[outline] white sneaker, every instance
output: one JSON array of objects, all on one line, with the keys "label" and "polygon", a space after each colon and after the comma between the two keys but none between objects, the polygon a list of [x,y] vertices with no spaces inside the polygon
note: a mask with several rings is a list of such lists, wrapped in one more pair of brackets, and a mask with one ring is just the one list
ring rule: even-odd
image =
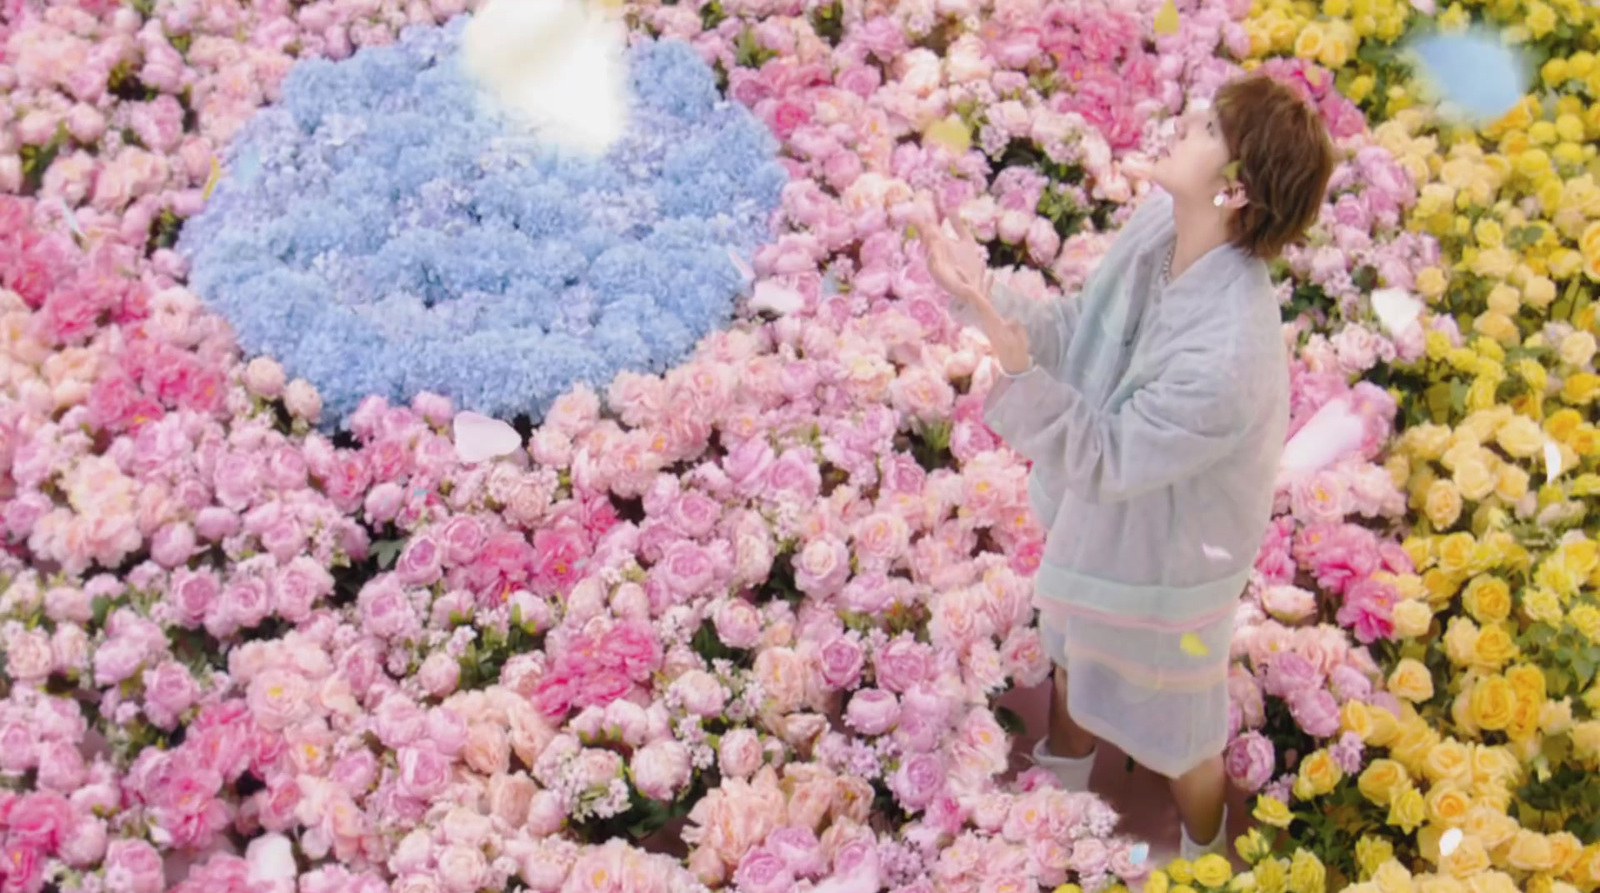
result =
[{"label": "white sneaker", "polygon": [[1180,820],[1181,841],[1180,846],[1180,857],[1187,861],[1192,862],[1210,854],[1218,854],[1226,856],[1227,824],[1228,816],[1226,806],[1223,811],[1219,829],[1214,839],[1209,844],[1199,844],[1190,839],[1187,829],[1183,827]]},{"label": "white sneaker", "polygon": [[1089,784],[1098,748],[1082,758],[1060,757],[1049,752],[1047,739],[1040,739],[1033,748],[1032,759],[1037,766],[1050,772],[1056,777],[1063,790],[1075,793],[1084,793],[1090,790]]}]

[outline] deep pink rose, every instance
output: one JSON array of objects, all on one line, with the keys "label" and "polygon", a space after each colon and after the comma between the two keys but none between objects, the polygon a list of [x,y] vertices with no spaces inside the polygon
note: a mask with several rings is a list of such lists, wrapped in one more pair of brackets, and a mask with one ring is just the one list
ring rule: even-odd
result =
[{"label": "deep pink rose", "polygon": [[408,586],[428,586],[438,581],[441,577],[444,557],[444,551],[433,537],[427,534],[419,534],[411,539],[404,548],[395,567],[395,571],[401,582]]},{"label": "deep pink rose", "polygon": [[1291,713],[1297,724],[1307,733],[1318,738],[1330,737],[1337,732],[1340,726],[1339,705],[1331,693],[1320,689],[1304,689],[1293,694],[1287,699]]},{"label": "deep pink rose", "polygon": [[824,682],[831,688],[837,690],[847,690],[854,689],[860,680],[865,661],[865,656],[862,648],[856,640],[847,636],[837,636],[822,648],[820,656],[821,670]]}]

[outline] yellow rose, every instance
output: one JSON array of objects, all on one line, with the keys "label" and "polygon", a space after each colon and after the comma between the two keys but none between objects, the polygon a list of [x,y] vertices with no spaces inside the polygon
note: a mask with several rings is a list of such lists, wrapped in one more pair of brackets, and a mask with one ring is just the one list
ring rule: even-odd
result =
[{"label": "yellow rose", "polygon": [[[1561,399],[1571,405],[1586,405],[1594,400],[1597,389],[1600,389],[1600,376],[1586,372],[1577,372],[1566,377],[1561,392]],[[1600,275],[1595,278],[1600,279]]]},{"label": "yellow rose", "polygon": [[1542,732],[1548,736],[1564,734],[1571,729],[1573,720],[1571,699],[1565,698],[1559,701],[1546,701],[1540,709],[1539,726]]},{"label": "yellow rose", "polygon": [[1439,732],[1412,712],[1408,711],[1408,717],[1402,722],[1400,734],[1390,746],[1391,755],[1412,771],[1418,771],[1427,755],[1441,740]]},{"label": "yellow rose", "polygon": [[1428,668],[1419,661],[1412,658],[1406,658],[1401,660],[1389,677],[1388,682],[1388,690],[1397,697],[1416,703],[1429,701],[1434,695],[1434,686],[1432,676]]},{"label": "yellow rose", "polygon": [[1470,835],[1466,835],[1452,852],[1440,860],[1439,866],[1442,871],[1459,880],[1466,880],[1482,875],[1490,866],[1489,856],[1484,844]]},{"label": "yellow rose", "polygon": [[1407,785],[1394,795],[1386,821],[1390,825],[1400,828],[1408,834],[1422,824],[1426,816],[1426,804],[1421,794],[1415,787]]},{"label": "yellow rose", "polygon": [[1531,588],[1524,591],[1522,598],[1522,613],[1530,620],[1556,627],[1560,625],[1563,617],[1559,598],[1550,590],[1543,588]]},{"label": "yellow rose", "polygon": [[1600,609],[1588,604],[1580,604],[1567,613],[1567,622],[1593,643],[1600,643]]},{"label": "yellow rose", "polygon": [[1357,864],[1363,877],[1373,877],[1381,866],[1393,858],[1394,852],[1392,843],[1384,838],[1364,834],[1357,842],[1355,853]]},{"label": "yellow rose", "polygon": [[1473,665],[1485,671],[1496,671],[1518,655],[1519,649],[1506,628],[1501,623],[1483,626],[1475,642],[1473,654]]},{"label": "yellow rose", "polygon": [[1448,784],[1432,787],[1427,797],[1427,813],[1429,820],[1437,824],[1452,826],[1457,826],[1464,820],[1467,813],[1473,805],[1471,797],[1457,786]]},{"label": "yellow rose", "polygon": [[1569,540],[1563,544],[1560,550],[1567,563],[1579,577],[1587,577],[1600,567],[1600,542],[1590,539]]},{"label": "yellow rose", "polygon": [[1547,835],[1546,839],[1551,849],[1554,862],[1553,872],[1561,874],[1570,873],[1577,865],[1583,854],[1583,843],[1574,835],[1565,831]]},{"label": "yellow rose", "polygon": [[1287,860],[1276,858],[1268,858],[1255,864],[1252,870],[1258,889],[1261,893],[1285,893],[1288,887],[1289,875],[1289,864]]},{"label": "yellow rose", "polygon": [[1409,775],[1404,767],[1394,760],[1380,758],[1372,761],[1358,778],[1357,785],[1361,793],[1371,802],[1380,806],[1389,805],[1397,792],[1409,784]]},{"label": "yellow rose", "polygon": [[1563,338],[1559,347],[1559,353],[1563,362],[1573,366],[1586,366],[1593,359],[1596,352],[1596,341],[1594,335],[1586,331],[1574,331]]},{"label": "yellow rose", "polygon": [[1180,858],[1169,863],[1166,870],[1173,881],[1182,884],[1192,883],[1194,879],[1191,862]]},{"label": "yellow rose", "polygon": [[1455,533],[1444,537],[1437,543],[1437,556],[1440,570],[1452,574],[1467,570],[1471,563],[1476,543],[1471,534],[1463,533]]},{"label": "yellow rose", "polygon": [[1586,257],[1600,256],[1600,221],[1596,221],[1587,226],[1579,238],[1578,250]]},{"label": "yellow rose", "polygon": [[1408,893],[1414,889],[1412,875],[1397,860],[1389,860],[1379,866],[1377,870],[1373,875],[1373,882],[1381,893]]},{"label": "yellow rose", "polygon": [[1489,310],[1479,315],[1474,322],[1475,331],[1505,345],[1516,345],[1520,339],[1520,333],[1515,321],[1503,312]]},{"label": "yellow rose", "polygon": [[[1478,743],[1471,746],[1471,762],[1474,782],[1491,781],[1504,782],[1515,778],[1520,770],[1520,763],[1514,754],[1502,747]],[[1491,847],[1497,846],[1500,841],[1491,841],[1485,836],[1485,840]]]},{"label": "yellow rose", "polygon": [[1214,854],[1209,854],[1194,862],[1192,868],[1195,881],[1206,887],[1223,887],[1233,876],[1232,868],[1227,859],[1220,855]]},{"label": "yellow rose", "polygon": [[1473,235],[1478,245],[1487,248],[1498,248],[1503,245],[1504,233],[1499,223],[1493,219],[1485,217],[1480,219],[1473,228]]},{"label": "yellow rose", "polygon": [[1326,870],[1322,863],[1315,855],[1304,849],[1297,849],[1291,863],[1288,888],[1293,893],[1326,893]]},{"label": "yellow rose", "polygon": [[1494,491],[1495,495],[1507,503],[1516,503],[1528,492],[1530,477],[1527,471],[1520,466],[1507,463],[1500,466],[1497,474]]},{"label": "yellow rose", "polygon": [[1462,581],[1462,572],[1453,571],[1447,572],[1441,568],[1435,567],[1425,571],[1422,576],[1423,585],[1426,591],[1426,599],[1437,608],[1441,608],[1456,596]]},{"label": "yellow rose", "polygon": [[1508,669],[1504,675],[1519,699],[1542,702],[1547,695],[1547,681],[1540,667],[1530,664],[1519,664]]},{"label": "yellow rose", "polygon": [[1425,636],[1432,625],[1433,611],[1425,600],[1407,600],[1397,604],[1393,611],[1393,620],[1396,635],[1404,639],[1416,639]]},{"label": "yellow rose", "polygon": [[1414,285],[1420,295],[1426,300],[1431,303],[1442,297],[1448,287],[1448,279],[1439,267],[1429,266],[1418,271],[1414,278]]},{"label": "yellow rose", "polygon": [[1442,742],[1430,750],[1423,762],[1423,772],[1432,783],[1439,784],[1449,782],[1464,783],[1471,780],[1471,752],[1465,745],[1458,741],[1451,739]]},{"label": "yellow rose", "polygon": [[1426,875],[1417,879],[1415,889],[1416,893],[1470,893],[1464,885],[1453,877],[1438,875]]},{"label": "yellow rose", "polygon": [[1460,517],[1463,508],[1462,497],[1459,489],[1453,481],[1441,479],[1435,481],[1427,488],[1423,505],[1424,512],[1435,529],[1441,531],[1447,530],[1455,524]]},{"label": "yellow rose", "polygon": [[1252,815],[1260,822],[1279,828],[1287,828],[1292,821],[1292,814],[1286,804],[1276,798],[1268,796],[1260,796]]},{"label": "yellow rose", "polygon": [[1154,871],[1146,880],[1144,887],[1144,893],[1168,893],[1170,886],[1170,881],[1168,876],[1165,872],[1159,871]]},{"label": "yellow rose", "polygon": [[1326,750],[1318,750],[1305,759],[1299,767],[1299,778],[1307,784],[1313,796],[1320,796],[1331,792],[1344,775],[1342,771]]},{"label": "yellow rose", "polygon": [[1497,576],[1481,575],[1470,580],[1462,594],[1463,605],[1471,616],[1480,623],[1487,624],[1502,621],[1509,617],[1512,604],[1509,585]]},{"label": "yellow rose", "polygon": [[1443,638],[1446,654],[1452,663],[1460,668],[1473,664],[1480,632],[1476,625],[1468,618],[1456,617],[1450,620]]},{"label": "yellow rose", "polygon": [[1591,720],[1575,724],[1570,731],[1570,737],[1575,755],[1582,759],[1594,759],[1600,756],[1600,720]]},{"label": "yellow rose", "polygon": [[1373,728],[1373,723],[1370,709],[1363,703],[1355,700],[1347,701],[1340,711],[1341,719],[1341,731],[1355,734],[1365,742],[1369,741]]},{"label": "yellow rose", "polygon": [[1472,689],[1470,701],[1474,721],[1479,728],[1492,731],[1503,731],[1510,725],[1515,705],[1515,693],[1503,676],[1495,675],[1480,680]]},{"label": "yellow rose", "polygon": [[1542,452],[1544,436],[1537,423],[1532,419],[1521,416],[1516,416],[1501,426],[1496,434],[1496,442],[1510,455],[1517,458],[1528,458]]},{"label": "yellow rose", "polygon": [[1305,25],[1294,40],[1294,53],[1297,57],[1310,61],[1315,61],[1321,52],[1325,39],[1325,33],[1318,23],[1312,22]]},{"label": "yellow rose", "polygon": [[1511,867],[1524,871],[1536,872],[1550,870],[1555,864],[1553,851],[1544,835],[1530,830],[1522,830],[1516,834],[1507,853],[1506,858]]},{"label": "yellow rose", "polygon": [[1548,307],[1555,299],[1557,291],[1554,281],[1545,276],[1532,276],[1522,287],[1522,294],[1524,301],[1536,308],[1541,310]]}]

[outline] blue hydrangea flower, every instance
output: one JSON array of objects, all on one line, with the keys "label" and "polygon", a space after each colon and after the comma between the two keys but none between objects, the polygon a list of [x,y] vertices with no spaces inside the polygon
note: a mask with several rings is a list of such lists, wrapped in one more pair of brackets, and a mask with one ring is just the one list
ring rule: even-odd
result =
[{"label": "blue hydrangea flower", "polygon": [[463,16],[443,28],[409,29],[395,46],[361,50],[347,61],[306,60],[289,73],[281,105],[265,109],[246,125],[227,152],[225,175],[204,211],[186,222],[178,247],[191,261],[190,285],[231,321],[245,350],[272,355],[320,389],[331,422],[340,420],[369,394],[404,402],[423,389],[450,396],[459,407],[494,416],[542,415],[552,400],[578,381],[601,385],[620,370],[659,371],[680,361],[700,337],[728,320],[742,278],[729,250],[747,259],[765,239],[787,175],[775,159],[778,143],[759,121],[718,94],[712,72],[686,44],[646,41],[627,50],[634,114],[624,139],[603,159],[587,159],[539,147],[491,108],[458,63]]}]

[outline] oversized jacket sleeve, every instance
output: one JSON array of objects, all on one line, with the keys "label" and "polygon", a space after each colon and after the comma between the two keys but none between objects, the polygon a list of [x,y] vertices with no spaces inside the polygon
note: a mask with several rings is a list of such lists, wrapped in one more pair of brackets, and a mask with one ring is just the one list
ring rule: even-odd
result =
[{"label": "oversized jacket sleeve", "polygon": [[[1066,296],[1042,300],[1032,299],[995,282],[989,296],[1000,317],[1021,324],[1027,332],[1030,353],[1035,363],[1050,370],[1059,365],[1078,325],[1079,311],[1075,299]],[[950,309],[952,316],[963,325],[977,326],[977,317],[971,307],[963,302],[951,302]]]},{"label": "oversized jacket sleeve", "polygon": [[1036,367],[1021,375],[999,379],[988,395],[985,408],[985,421],[1010,446],[1044,472],[1048,480],[1088,503],[1106,503],[1127,500],[1199,474],[1234,449],[1250,427],[1251,371],[1234,350],[1196,337],[1174,348],[1156,376],[1113,411],[1096,410],[1077,389]]}]

